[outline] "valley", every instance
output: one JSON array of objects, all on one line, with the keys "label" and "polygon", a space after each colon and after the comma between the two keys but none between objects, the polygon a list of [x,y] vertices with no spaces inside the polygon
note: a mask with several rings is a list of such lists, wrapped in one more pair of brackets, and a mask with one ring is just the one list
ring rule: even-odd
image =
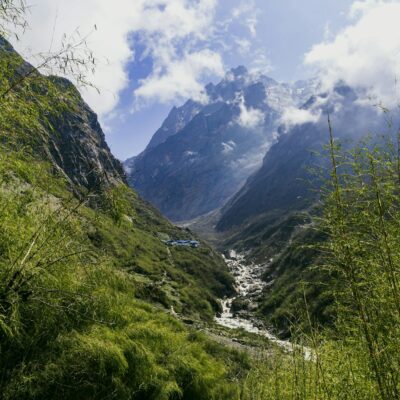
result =
[{"label": "valley", "polygon": [[263,290],[267,283],[262,280],[262,276],[268,265],[263,265],[247,264],[245,255],[237,253],[233,250],[227,252],[228,256],[224,257],[231,273],[235,278],[235,288],[237,292],[234,297],[222,299],[222,311],[215,319],[216,323],[224,327],[231,329],[242,329],[246,332],[251,333],[267,338],[271,344],[275,344],[288,351],[294,350],[290,342],[277,339],[264,325],[262,321],[256,316],[255,312],[258,307],[258,301]]},{"label": "valley", "polygon": [[[338,83],[329,94],[322,90],[319,82],[315,79],[289,84],[278,82],[264,75],[251,73],[245,67],[237,67],[227,72],[221,82],[204,87],[210,101],[205,106],[188,99],[181,107],[174,107],[143,153],[124,162],[129,184],[142,196],[177,225],[194,232],[222,253],[232,249],[246,255],[246,263],[264,266],[273,257],[270,267],[259,278],[265,286],[260,294],[257,317],[274,329],[280,339],[290,339],[293,321],[307,331],[307,322],[300,322],[304,300],[303,285],[307,286],[309,312],[312,319],[328,327],[334,320],[333,297],[326,288],[335,284],[331,278],[318,264],[323,262],[318,251],[310,247],[323,245],[325,234],[318,230],[314,220],[319,218],[319,205],[324,185],[329,177],[329,155],[325,146],[329,142],[328,115],[334,127],[336,140],[343,140],[344,148],[348,149],[363,138],[366,115],[375,115],[367,129],[386,132],[385,118],[374,106],[363,100],[364,93]],[[244,125],[242,120],[247,112],[258,116],[257,124]],[[290,121],[288,114],[296,108],[301,109],[302,119]],[[243,304],[252,300],[241,298]]]},{"label": "valley", "polygon": [[[129,16],[111,29],[124,37],[124,46],[113,49],[124,54],[101,78],[116,79],[116,94],[102,96],[99,116],[88,104],[102,95],[87,77],[96,77],[96,57],[88,47],[89,39],[76,31],[70,38],[64,34],[59,52],[52,51],[54,37],[58,34],[58,10],[48,53],[23,57],[10,42],[19,42],[19,30],[28,31],[26,1],[0,0],[0,400],[398,400],[400,396],[400,159],[399,109],[378,103],[366,87],[327,75],[295,81],[278,81],[266,75],[268,68],[256,69],[260,54],[248,66],[228,67],[216,49],[223,44],[216,32],[243,18],[255,41],[256,25],[246,4],[238,5],[221,25],[206,33],[204,21],[213,19],[217,1],[135,2],[133,14],[143,13],[143,20]],[[130,139],[121,144],[133,156],[121,162],[112,151],[113,127],[129,127],[138,114],[143,117],[140,130],[156,130],[144,149]],[[234,43],[223,50],[245,52],[253,43],[239,40],[237,30]],[[146,114],[154,96],[166,102]],[[125,30],[130,23],[138,24],[138,31]],[[180,16],[186,16],[176,26],[170,22]],[[200,52],[190,52],[193,46],[204,46]],[[355,12],[367,12],[358,2]],[[167,30],[163,33],[154,27],[159,23]],[[154,129],[160,115],[167,117]],[[212,35],[213,46],[205,45]],[[161,39],[161,47],[152,47]]]}]

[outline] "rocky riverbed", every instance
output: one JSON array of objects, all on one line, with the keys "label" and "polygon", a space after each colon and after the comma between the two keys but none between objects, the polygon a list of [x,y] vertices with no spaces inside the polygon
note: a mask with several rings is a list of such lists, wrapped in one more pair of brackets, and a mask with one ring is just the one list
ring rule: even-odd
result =
[{"label": "rocky riverbed", "polygon": [[248,332],[264,336],[273,342],[289,351],[293,350],[293,346],[290,342],[279,340],[266,329],[263,324],[255,315],[258,305],[258,299],[267,283],[262,280],[262,276],[269,264],[260,265],[246,262],[246,258],[244,254],[239,254],[232,250],[224,257],[230,271],[235,278],[237,294],[233,297],[221,300],[223,310],[221,314],[216,317],[216,322],[222,326],[233,329],[243,329]]}]

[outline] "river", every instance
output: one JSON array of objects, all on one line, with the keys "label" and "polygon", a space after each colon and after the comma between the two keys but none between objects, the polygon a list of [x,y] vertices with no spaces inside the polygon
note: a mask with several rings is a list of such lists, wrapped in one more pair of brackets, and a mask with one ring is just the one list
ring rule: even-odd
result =
[{"label": "river", "polygon": [[[293,351],[293,344],[287,341],[280,340],[263,327],[262,322],[257,319],[251,311],[245,313],[245,317],[232,311],[232,305],[235,300],[239,298],[246,299],[250,302],[252,308],[256,309],[257,303],[257,299],[268,284],[261,279],[263,274],[268,265],[259,265],[252,263],[247,263],[245,255],[230,250],[228,257],[224,257],[229,269],[235,280],[237,294],[233,297],[221,300],[223,310],[221,314],[215,318],[216,322],[222,326],[233,329],[243,329],[248,332],[260,335],[288,351]],[[305,353],[309,352],[305,349]]]}]

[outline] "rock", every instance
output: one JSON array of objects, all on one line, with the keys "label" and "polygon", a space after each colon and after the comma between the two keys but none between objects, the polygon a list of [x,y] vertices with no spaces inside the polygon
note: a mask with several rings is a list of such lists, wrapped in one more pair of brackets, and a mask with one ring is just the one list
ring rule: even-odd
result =
[{"label": "rock", "polygon": [[237,258],[237,254],[235,250],[230,250],[229,253],[229,258],[233,260],[236,260]]},{"label": "rock", "polygon": [[[231,70],[218,85],[210,84],[205,88],[209,99],[206,105],[189,99],[182,107],[172,109],[168,117],[153,137],[145,151],[138,156],[127,160],[124,165],[128,174],[129,183],[147,200],[154,205],[173,221],[187,221],[208,213],[224,205],[240,188],[245,180],[260,167],[267,148],[274,142],[279,118],[283,111],[282,104],[296,101],[293,97],[294,92],[286,86],[266,77],[250,73],[236,74]],[[261,120],[255,126],[247,125],[239,120],[244,106],[259,111]],[[269,101],[276,98],[273,104]],[[249,158],[252,162],[246,163]]]},{"label": "rock", "polygon": [[[44,125],[42,135],[37,138],[42,141],[41,148],[43,159],[50,160],[55,168],[74,186],[75,192],[85,188],[94,192],[102,187],[106,188],[118,184],[126,182],[126,178],[121,164],[112,154],[105,140],[105,136],[99,124],[97,116],[84,101],[78,91],[71,82],[64,78],[52,76],[47,76],[46,80],[56,86],[63,95],[71,102],[71,106],[49,117],[49,123]],[[32,67],[29,63],[22,61],[20,67],[15,71],[16,79],[20,79],[32,71]],[[0,50],[17,54],[12,47],[4,38],[0,38]],[[39,72],[35,70],[34,74],[39,75]]]},{"label": "rock", "polygon": [[82,99],[77,91],[67,79],[56,77],[50,77],[52,81],[62,89],[68,88],[69,90],[74,91],[77,98],[77,106],[73,109],[67,110],[53,119],[52,123],[59,135],[50,135],[48,144],[51,157],[54,163],[72,183],[85,187],[90,190],[102,187],[108,187],[120,183],[125,183],[126,179],[121,163],[114,158],[105,140],[105,136],[99,124],[97,116]]},{"label": "rock", "polygon": [[258,305],[256,303],[252,302],[247,306],[249,307],[247,307],[249,312],[253,312],[257,310],[258,309]]}]

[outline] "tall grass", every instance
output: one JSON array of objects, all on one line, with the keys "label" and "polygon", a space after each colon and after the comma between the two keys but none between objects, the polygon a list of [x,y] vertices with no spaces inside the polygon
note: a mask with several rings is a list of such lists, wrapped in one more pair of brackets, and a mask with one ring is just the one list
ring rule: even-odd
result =
[{"label": "tall grass", "polygon": [[[242,372],[248,368],[247,357],[226,349],[192,332],[153,303],[177,304],[182,308],[192,306],[193,313],[212,319],[213,313],[210,303],[218,290],[226,291],[227,273],[221,259],[205,246],[197,252],[168,252],[156,234],[160,231],[176,235],[180,231],[171,225],[123,185],[106,188],[99,187],[97,193],[89,193],[91,204],[86,204],[87,191],[68,182],[49,157],[49,141],[57,132],[55,121],[75,113],[81,104],[77,90],[61,91],[53,81],[40,76],[22,82],[1,99],[0,116],[0,399],[158,399],[234,399]],[[24,63],[18,55],[0,50],[0,89],[8,90],[18,68]]]},{"label": "tall grass", "polygon": [[[87,235],[89,221],[83,218],[85,205],[76,199],[69,201],[54,196],[42,189],[38,182],[48,179],[57,182],[57,178],[50,176],[46,165],[0,149],[0,399],[161,399],[231,399],[236,396],[239,378],[248,367],[247,357],[211,342],[202,335],[191,332],[175,319],[157,308],[135,298],[137,284],[132,274],[116,266],[112,257],[97,254]],[[102,216],[112,226],[119,226],[115,218]],[[25,180],[29,174],[33,174],[31,181]]]},{"label": "tall grass", "polygon": [[250,374],[244,384],[241,399],[350,399],[357,400],[371,399],[394,400],[400,398],[400,314],[399,310],[400,248],[400,150],[398,138],[379,138],[374,142],[367,140],[352,150],[344,150],[334,138],[332,127],[329,120],[330,141],[327,149],[331,164],[328,182],[321,192],[323,215],[317,221],[318,227],[328,239],[319,249],[322,255],[323,262],[319,267],[338,279],[333,295],[336,300],[336,320],[334,328],[317,331],[309,319],[308,337],[303,336],[299,344],[308,343],[313,355],[312,360],[306,361],[301,353],[289,355],[282,354],[262,362]]}]

